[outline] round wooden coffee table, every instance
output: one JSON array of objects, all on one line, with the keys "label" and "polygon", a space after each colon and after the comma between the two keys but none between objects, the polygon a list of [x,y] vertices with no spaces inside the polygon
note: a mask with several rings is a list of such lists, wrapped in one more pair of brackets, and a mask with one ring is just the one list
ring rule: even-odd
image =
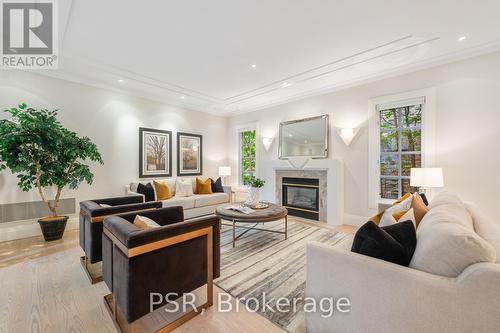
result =
[{"label": "round wooden coffee table", "polygon": [[[288,210],[284,207],[269,203],[269,207],[264,209],[254,209],[254,212],[247,214],[225,208],[236,204],[227,204],[220,206],[216,209],[216,214],[221,220],[222,225],[232,226],[233,234],[233,247],[235,247],[235,241],[251,230],[256,230],[274,233],[283,234],[287,240],[287,222]],[[258,223],[263,223],[281,220],[284,219],[284,231],[280,231],[267,229],[257,228]],[[244,232],[237,236],[236,235],[236,228],[246,229]],[[222,223],[222,219],[230,222],[232,224]],[[252,226],[246,226],[241,224],[255,224]]]}]

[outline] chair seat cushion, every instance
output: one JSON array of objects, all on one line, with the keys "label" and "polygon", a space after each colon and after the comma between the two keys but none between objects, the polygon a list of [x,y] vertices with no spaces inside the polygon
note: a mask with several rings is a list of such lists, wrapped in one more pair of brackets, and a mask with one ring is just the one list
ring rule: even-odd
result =
[{"label": "chair seat cushion", "polygon": [[417,241],[415,228],[412,221],[407,221],[401,222],[384,227],[380,227],[372,221],[367,221],[357,232],[354,239],[351,251],[357,253],[369,256],[404,266],[408,266],[414,253]]},{"label": "chair seat cushion", "polygon": [[229,201],[229,197],[227,193],[213,193],[211,194],[205,194],[195,195],[194,198],[194,206],[195,208],[208,206],[226,203]]}]

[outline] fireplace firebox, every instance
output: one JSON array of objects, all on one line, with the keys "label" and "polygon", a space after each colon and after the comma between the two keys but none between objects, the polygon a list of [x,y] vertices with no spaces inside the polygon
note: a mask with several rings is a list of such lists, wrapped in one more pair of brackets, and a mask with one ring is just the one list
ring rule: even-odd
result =
[{"label": "fireplace firebox", "polygon": [[288,210],[290,215],[302,217],[315,220],[319,220],[319,179],[283,177],[282,182],[282,203]]}]

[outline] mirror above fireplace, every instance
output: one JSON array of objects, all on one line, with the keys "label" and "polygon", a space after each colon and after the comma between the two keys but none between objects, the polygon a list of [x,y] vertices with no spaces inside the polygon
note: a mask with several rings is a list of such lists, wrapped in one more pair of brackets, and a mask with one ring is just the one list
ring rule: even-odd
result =
[{"label": "mirror above fireplace", "polygon": [[279,138],[279,158],[282,159],[297,157],[322,158],[327,158],[328,152],[328,115],[284,122],[280,123]]}]

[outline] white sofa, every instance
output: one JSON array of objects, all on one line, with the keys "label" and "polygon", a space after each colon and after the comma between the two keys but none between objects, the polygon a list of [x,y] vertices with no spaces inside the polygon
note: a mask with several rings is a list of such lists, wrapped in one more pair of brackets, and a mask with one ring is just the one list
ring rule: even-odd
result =
[{"label": "white sofa", "polygon": [[[188,219],[201,216],[213,214],[219,205],[230,202],[231,191],[230,187],[224,186],[223,185],[224,193],[200,194],[196,194],[186,197],[181,197],[175,196],[176,180],[178,178],[170,178],[166,179],[159,179],[156,181],[162,181],[166,182],[173,196],[173,197],[167,200],[162,200],[163,207],[182,206],[184,210],[184,217]],[[141,183],[145,184],[149,182],[153,183],[153,180],[143,180],[139,181],[133,181],[126,186],[126,195],[141,195],[136,192],[138,184]],[[196,192],[196,177],[193,178],[189,177],[191,179],[194,193]],[[155,201],[156,199],[156,191],[155,193]]]},{"label": "white sofa", "polygon": [[[475,204],[461,202],[455,195],[439,195],[429,204],[430,209],[417,229],[417,247],[410,266],[418,269],[401,266],[370,257],[350,252],[350,244],[334,247],[312,242],[307,247],[307,269],[306,296],[318,299],[325,297],[349,297],[352,310],[348,313],[336,312],[331,318],[321,318],[321,312],[306,313],[307,333],[352,332],[419,332],[500,332],[500,221],[493,221],[484,216]],[[443,272],[438,275],[432,271]]]}]

